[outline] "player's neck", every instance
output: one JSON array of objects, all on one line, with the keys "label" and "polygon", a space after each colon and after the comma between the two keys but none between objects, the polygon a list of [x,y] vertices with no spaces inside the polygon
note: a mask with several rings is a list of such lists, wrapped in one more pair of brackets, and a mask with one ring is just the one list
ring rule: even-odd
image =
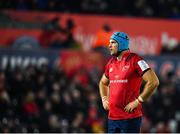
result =
[{"label": "player's neck", "polygon": [[125,51],[120,52],[118,56],[117,55],[117,59],[119,62],[122,58],[124,54],[125,53],[129,50],[125,50]]}]

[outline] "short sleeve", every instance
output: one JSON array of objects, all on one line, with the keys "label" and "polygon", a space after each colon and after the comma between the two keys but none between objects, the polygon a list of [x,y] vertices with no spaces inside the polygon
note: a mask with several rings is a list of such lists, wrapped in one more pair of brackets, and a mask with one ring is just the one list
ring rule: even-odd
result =
[{"label": "short sleeve", "polygon": [[135,66],[135,69],[140,76],[142,76],[145,72],[149,70],[151,68],[149,66],[143,58],[137,55],[135,57],[135,64],[134,62]]}]

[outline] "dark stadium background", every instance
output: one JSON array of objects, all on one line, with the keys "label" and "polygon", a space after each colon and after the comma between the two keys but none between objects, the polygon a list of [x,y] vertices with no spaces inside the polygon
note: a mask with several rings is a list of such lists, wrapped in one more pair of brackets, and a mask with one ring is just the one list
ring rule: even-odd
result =
[{"label": "dark stadium background", "polygon": [[154,68],[160,80],[160,85],[152,98],[143,104],[144,110],[144,114],[141,132],[156,133],[173,133],[180,132],[180,31],[180,0],[77,0],[1,0],[0,3],[0,133],[6,133],[21,132],[25,133],[29,132],[36,133],[42,132],[83,133],[93,133],[106,132],[107,111],[103,110],[98,90],[98,83],[103,72],[105,64],[110,56],[107,48],[109,36],[113,31],[122,31],[126,32],[130,35],[131,43],[131,50],[139,54],[145,58],[152,68]]}]

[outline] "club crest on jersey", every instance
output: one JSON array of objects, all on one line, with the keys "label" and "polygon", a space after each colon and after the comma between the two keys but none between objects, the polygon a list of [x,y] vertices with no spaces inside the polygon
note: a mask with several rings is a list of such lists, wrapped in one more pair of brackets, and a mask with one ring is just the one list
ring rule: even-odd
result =
[{"label": "club crest on jersey", "polygon": [[113,70],[113,69],[112,66],[109,70],[110,74]]},{"label": "club crest on jersey", "polygon": [[130,67],[130,65],[125,65],[124,67],[123,65],[122,71],[125,71],[129,69]]},{"label": "club crest on jersey", "polygon": [[119,75],[115,75],[115,79],[119,79]]}]

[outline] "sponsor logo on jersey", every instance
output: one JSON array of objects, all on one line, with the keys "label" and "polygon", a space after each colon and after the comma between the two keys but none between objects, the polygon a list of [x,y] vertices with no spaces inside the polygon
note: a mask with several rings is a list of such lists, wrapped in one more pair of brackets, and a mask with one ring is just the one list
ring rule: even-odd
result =
[{"label": "sponsor logo on jersey", "polygon": [[125,65],[124,67],[123,65],[122,71],[125,71],[129,69],[130,67],[130,65]]},{"label": "sponsor logo on jersey", "polygon": [[119,79],[119,75],[115,75],[115,79]]},{"label": "sponsor logo on jersey", "polygon": [[122,79],[118,80],[110,80],[110,83],[128,83],[128,80],[126,79]]}]

